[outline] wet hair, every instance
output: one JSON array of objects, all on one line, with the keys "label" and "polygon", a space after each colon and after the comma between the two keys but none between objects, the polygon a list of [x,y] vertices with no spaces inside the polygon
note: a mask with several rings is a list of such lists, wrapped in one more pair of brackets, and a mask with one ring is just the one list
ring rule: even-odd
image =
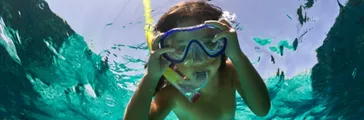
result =
[{"label": "wet hair", "polygon": [[[192,1],[184,1],[177,4],[171,7],[166,13],[161,16],[154,28],[154,33],[161,33],[166,32],[171,29],[176,28],[178,24],[179,23],[186,20],[192,19],[202,24],[204,21],[209,20],[219,20],[223,13],[221,9],[221,8],[201,0],[196,0]],[[155,90],[155,94],[164,87],[169,84],[164,76],[161,76]],[[222,70],[226,65],[225,61],[226,62],[227,58],[225,54],[223,54],[221,58],[221,63],[219,69],[220,70]],[[169,67],[173,67],[173,63],[172,65]]]}]

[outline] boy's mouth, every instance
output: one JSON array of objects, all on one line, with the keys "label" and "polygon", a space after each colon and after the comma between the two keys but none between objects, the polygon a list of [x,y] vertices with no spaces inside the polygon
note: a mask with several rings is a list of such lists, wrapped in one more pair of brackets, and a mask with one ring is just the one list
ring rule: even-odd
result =
[{"label": "boy's mouth", "polygon": [[[190,77],[196,77],[194,78],[198,80],[199,79],[204,79],[205,75],[205,74],[209,73],[209,70],[199,70],[195,72],[194,72],[192,76]],[[182,80],[190,80],[192,79],[188,77],[182,73],[178,70],[174,70],[184,79]]]},{"label": "boy's mouth", "polygon": [[187,88],[195,90],[198,90],[202,88],[206,85],[208,78],[208,72],[206,71],[200,71],[202,72],[197,72],[193,73],[193,74],[192,78],[186,77],[187,76],[182,76],[180,77],[184,79],[181,84]]},{"label": "boy's mouth", "polygon": [[[208,74],[208,72],[206,69],[205,71],[201,71],[193,73],[194,74],[190,77],[194,77],[192,78],[197,81],[205,80]],[[185,76],[182,76],[184,80],[190,80],[192,79]]]},{"label": "boy's mouth", "polygon": [[207,79],[209,72],[209,70],[203,70],[197,71],[193,73],[190,75],[184,75],[181,71],[177,70],[175,71],[180,75],[183,80],[194,80],[192,81],[191,82],[197,85],[198,84],[199,84]]},{"label": "boy's mouth", "polygon": [[205,80],[208,76],[208,72],[210,71],[206,70],[205,71],[195,72],[194,75],[195,79],[198,80]]}]

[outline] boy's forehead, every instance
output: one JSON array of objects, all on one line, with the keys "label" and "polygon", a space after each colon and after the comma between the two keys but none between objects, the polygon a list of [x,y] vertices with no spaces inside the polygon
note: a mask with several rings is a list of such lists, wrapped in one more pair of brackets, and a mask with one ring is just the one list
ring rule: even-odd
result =
[{"label": "boy's forehead", "polygon": [[209,36],[213,35],[213,36],[218,33],[218,30],[216,29],[206,28],[202,28],[202,29],[190,31],[181,31],[173,33],[173,37],[187,37],[196,36],[194,37],[203,36]]},{"label": "boy's forehead", "polygon": [[200,24],[203,24],[197,21],[198,20],[190,19],[185,19],[187,20],[180,21],[177,23],[177,27],[185,27],[192,26]]},{"label": "boy's forehead", "polygon": [[185,32],[180,32],[174,33],[171,37],[178,39],[188,39],[195,38],[195,39],[207,36],[208,35],[207,32],[208,34],[207,30],[206,30],[202,29],[204,30],[200,30]]},{"label": "boy's forehead", "polygon": [[[170,37],[174,39],[183,40],[188,39],[198,39],[204,37],[209,36],[213,34],[216,34],[216,30],[206,29],[201,29],[199,30],[183,32],[179,32],[173,33]],[[178,22],[177,27],[186,27],[193,26],[201,24],[203,24],[195,20],[191,19],[190,20],[186,20]]]}]

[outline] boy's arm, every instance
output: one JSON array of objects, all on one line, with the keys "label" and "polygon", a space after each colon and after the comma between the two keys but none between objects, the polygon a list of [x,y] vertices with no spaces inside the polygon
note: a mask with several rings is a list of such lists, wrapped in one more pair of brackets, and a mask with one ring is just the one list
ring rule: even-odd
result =
[{"label": "boy's arm", "polygon": [[124,115],[124,120],[148,120],[153,119],[151,120],[158,119],[164,119],[165,116],[167,116],[171,109],[171,104],[163,98],[163,94],[164,95],[162,91],[159,91],[156,95],[154,101],[152,102],[153,95],[155,91],[155,87],[157,86],[157,82],[154,82],[158,79],[156,78],[149,78],[146,74],[142,79],[137,89],[133,95],[128,105]]},{"label": "boy's arm", "polygon": [[232,62],[234,70],[235,77],[234,81],[235,87],[239,93],[245,101],[247,105],[256,115],[260,116],[264,116],[269,112],[271,105],[269,96],[266,85],[265,84],[263,80],[259,74],[255,69],[246,56],[241,52],[241,54],[233,57],[235,58],[230,58]]},{"label": "boy's arm", "polygon": [[150,120],[164,120],[167,115],[169,114],[172,109],[174,105],[174,102],[175,94],[174,94],[177,90],[172,86],[167,86],[163,88],[155,95],[153,102],[152,100],[152,102],[149,114]]}]

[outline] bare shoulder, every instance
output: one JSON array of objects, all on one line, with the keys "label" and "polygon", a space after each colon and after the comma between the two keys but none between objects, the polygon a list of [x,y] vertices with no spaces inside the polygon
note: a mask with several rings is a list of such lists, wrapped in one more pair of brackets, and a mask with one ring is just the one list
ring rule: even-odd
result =
[{"label": "bare shoulder", "polygon": [[165,118],[168,114],[175,106],[176,96],[175,97],[176,92],[179,92],[172,86],[170,85],[163,88],[159,91],[156,94],[152,103],[151,102],[151,106],[149,115],[150,119],[155,120],[161,120]]},{"label": "bare shoulder", "polygon": [[178,92],[178,90],[172,85],[170,84],[164,87],[159,91],[157,92],[157,96],[159,94],[161,96],[166,96],[167,97],[172,96]]},{"label": "bare shoulder", "polygon": [[226,63],[225,69],[223,73],[223,76],[221,77],[226,78],[231,82],[228,83],[232,83],[229,85],[234,85],[234,84],[236,81],[238,77],[237,76],[236,70],[235,70],[234,66],[231,61],[227,60]]}]

